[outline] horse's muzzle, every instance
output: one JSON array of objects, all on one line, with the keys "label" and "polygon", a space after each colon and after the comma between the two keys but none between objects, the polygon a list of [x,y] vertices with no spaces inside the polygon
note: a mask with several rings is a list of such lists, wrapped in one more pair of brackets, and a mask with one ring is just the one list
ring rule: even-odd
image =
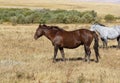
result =
[{"label": "horse's muzzle", "polygon": [[34,39],[37,40],[39,38],[36,36],[34,36]]}]

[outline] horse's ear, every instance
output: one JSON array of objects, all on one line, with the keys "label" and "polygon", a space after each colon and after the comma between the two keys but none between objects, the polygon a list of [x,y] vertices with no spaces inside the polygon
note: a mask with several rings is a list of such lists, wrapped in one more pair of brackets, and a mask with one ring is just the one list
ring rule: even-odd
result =
[{"label": "horse's ear", "polygon": [[41,27],[41,24],[39,24],[39,27]]},{"label": "horse's ear", "polygon": [[96,24],[94,23],[96,22],[92,22],[92,25]]},{"label": "horse's ear", "polygon": [[95,25],[96,25],[100,23],[98,22],[97,21],[92,24]]},{"label": "horse's ear", "polygon": [[42,25],[45,27],[47,27],[47,25],[45,24]]}]

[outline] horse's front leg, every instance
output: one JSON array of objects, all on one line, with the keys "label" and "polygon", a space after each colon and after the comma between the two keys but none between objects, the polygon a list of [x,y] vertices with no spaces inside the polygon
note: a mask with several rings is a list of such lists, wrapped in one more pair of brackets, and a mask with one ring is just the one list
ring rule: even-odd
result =
[{"label": "horse's front leg", "polygon": [[56,62],[56,58],[58,50],[58,46],[54,46],[54,53],[53,62]]},{"label": "horse's front leg", "polygon": [[105,39],[105,47],[108,48],[107,41],[107,39]]},{"label": "horse's front leg", "polygon": [[105,43],[103,38],[101,38],[103,44],[103,48],[105,48]]},{"label": "horse's front leg", "polygon": [[59,49],[61,53],[63,61],[65,61],[65,57],[64,50],[61,46]]},{"label": "horse's front leg", "polygon": [[85,55],[84,60],[85,63],[87,61],[86,56],[87,58],[87,50],[84,44]]},{"label": "horse's front leg", "polygon": [[107,48],[107,39],[101,38],[101,39],[103,43],[103,48]]}]

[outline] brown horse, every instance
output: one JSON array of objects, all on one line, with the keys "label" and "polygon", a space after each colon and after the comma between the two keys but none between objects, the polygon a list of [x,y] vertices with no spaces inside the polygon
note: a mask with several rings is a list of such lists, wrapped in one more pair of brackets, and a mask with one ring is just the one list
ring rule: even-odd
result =
[{"label": "brown horse", "polygon": [[64,53],[64,49],[62,48],[67,48],[71,49],[76,48],[81,45],[84,45],[85,54],[85,58],[85,60],[84,58],[85,62],[87,57],[87,61],[90,62],[90,55],[91,53],[90,46],[93,40],[94,39],[95,39],[94,48],[95,53],[96,57],[96,62],[98,62],[99,61],[98,56],[99,58],[98,42],[98,37],[96,33],[88,30],[86,29],[80,29],[72,31],[66,31],[56,26],[38,25],[40,26],[38,27],[34,36],[35,40],[42,36],[43,35],[49,39],[52,43],[54,47],[54,55],[53,62],[57,61],[56,60],[56,58],[58,50],[59,49],[61,53],[63,61],[64,59],[65,61]]}]

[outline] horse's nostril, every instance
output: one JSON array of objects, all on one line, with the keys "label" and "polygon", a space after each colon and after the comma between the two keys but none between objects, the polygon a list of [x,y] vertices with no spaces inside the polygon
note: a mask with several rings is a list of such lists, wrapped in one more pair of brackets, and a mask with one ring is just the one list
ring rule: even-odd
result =
[{"label": "horse's nostril", "polygon": [[37,36],[34,36],[34,39],[37,40]]}]

